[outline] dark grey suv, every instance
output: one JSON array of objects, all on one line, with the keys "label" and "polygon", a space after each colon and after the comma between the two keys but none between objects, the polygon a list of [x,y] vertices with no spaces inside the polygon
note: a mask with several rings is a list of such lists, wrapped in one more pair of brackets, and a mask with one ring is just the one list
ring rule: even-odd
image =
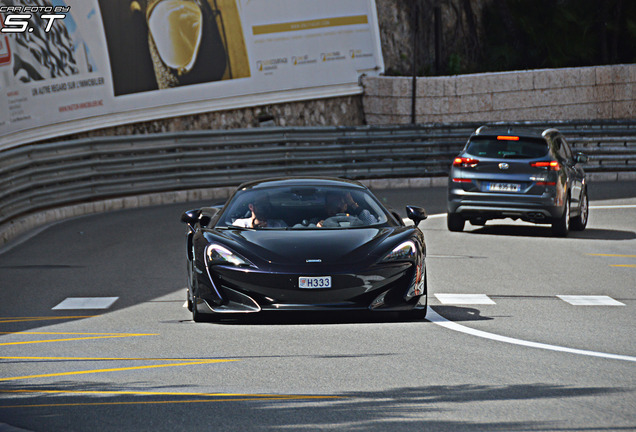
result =
[{"label": "dark grey suv", "polygon": [[540,224],[551,224],[553,233],[558,236],[566,236],[570,229],[583,230],[587,225],[589,210],[585,173],[581,165],[587,162],[587,156],[581,153],[573,154],[563,135],[556,129],[538,130],[514,127],[490,127],[482,126],[471,135],[464,149],[454,160],[449,174],[447,227],[452,231],[463,231],[466,219],[474,225],[483,225],[490,219],[512,218]]}]

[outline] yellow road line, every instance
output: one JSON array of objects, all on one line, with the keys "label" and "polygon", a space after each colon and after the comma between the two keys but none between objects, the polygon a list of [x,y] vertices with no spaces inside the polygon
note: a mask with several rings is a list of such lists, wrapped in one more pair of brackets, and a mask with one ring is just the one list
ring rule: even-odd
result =
[{"label": "yellow road line", "polygon": [[614,257],[615,257],[636,258],[636,255],[632,255],[614,254],[596,254],[590,253],[586,255],[593,256]]},{"label": "yellow road line", "polygon": [[0,343],[1,346],[21,345],[60,342],[69,341],[88,340],[112,338],[136,337],[145,336],[152,336],[158,334],[141,334],[123,333],[119,334],[115,333],[68,333],[24,332],[10,333],[12,332],[3,332],[2,334],[14,334],[18,335],[25,334],[38,334],[42,335],[47,334],[51,335],[56,334],[60,335],[64,334],[73,335],[79,335],[83,334],[87,335],[86,337],[50,339],[31,341],[8,342]]},{"label": "yellow road line", "polygon": [[97,333],[87,332],[42,332],[20,331],[18,332],[0,332],[0,334],[25,334],[34,335],[32,334],[39,335],[91,335],[110,336],[114,335],[129,336],[139,336],[160,335],[158,334],[147,334],[125,333],[107,333],[101,332]]},{"label": "yellow road line", "polygon": [[617,264],[613,265],[609,265],[612,267],[627,267],[636,268],[636,264]]},{"label": "yellow road line", "polygon": [[74,319],[82,319],[96,317],[100,315],[92,315],[90,316],[58,316],[36,317],[0,317],[0,323],[30,322],[35,321],[57,320]]},{"label": "yellow road line", "polygon": [[4,359],[11,360],[59,360],[104,361],[120,360],[123,361],[161,361],[180,362],[184,361],[201,362],[217,360],[229,360],[227,359],[196,359],[174,358],[153,358],[149,357],[129,358],[115,357],[117,358],[105,357],[71,357],[49,356],[0,356],[0,360]]},{"label": "yellow road line", "polygon": [[99,369],[80,371],[76,371],[55,373],[24,376],[0,378],[0,382],[40,378],[53,377],[88,374],[115,372],[148,369],[180,366],[217,363],[226,362],[237,361],[239,360],[225,359],[213,359],[215,360],[193,361],[187,361],[179,363],[174,363],[158,365],[151,365],[117,368]]},{"label": "yellow road line", "polygon": [[181,400],[159,401],[146,401],[124,402],[108,402],[86,403],[71,403],[24,405],[0,405],[0,408],[33,408],[56,407],[87,406],[101,406],[124,405],[139,405],[162,404],[193,403],[233,402],[255,401],[294,400],[337,399],[341,397],[335,396],[282,396],[273,395],[264,397],[252,397],[209,399]]},{"label": "yellow road line", "polygon": [[93,391],[89,390],[85,391],[81,390],[36,390],[19,389],[15,390],[0,390],[0,393],[30,393],[57,394],[71,394],[106,395],[110,394],[115,395],[157,396],[187,396],[210,397],[241,397],[262,398],[277,397],[286,398],[293,397],[295,398],[300,397],[309,399],[316,398],[341,398],[337,396],[283,395],[263,394],[222,393],[181,392],[162,392],[140,391]]}]

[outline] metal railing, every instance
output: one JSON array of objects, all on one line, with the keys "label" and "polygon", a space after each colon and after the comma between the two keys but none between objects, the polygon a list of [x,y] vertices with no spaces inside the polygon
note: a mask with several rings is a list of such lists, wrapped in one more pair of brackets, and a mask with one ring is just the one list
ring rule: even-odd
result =
[{"label": "metal railing", "polygon": [[[357,179],[434,177],[447,175],[451,160],[463,147],[468,137],[479,125],[467,123],[452,125],[264,128],[214,131],[202,131],[95,138],[27,145],[0,151],[0,225],[33,212],[91,201],[153,193],[230,186],[235,186],[245,181],[274,176],[318,175]],[[591,157],[586,172],[636,171],[636,121],[569,122],[553,123],[519,123],[527,126],[560,128],[575,151],[583,151]]]}]

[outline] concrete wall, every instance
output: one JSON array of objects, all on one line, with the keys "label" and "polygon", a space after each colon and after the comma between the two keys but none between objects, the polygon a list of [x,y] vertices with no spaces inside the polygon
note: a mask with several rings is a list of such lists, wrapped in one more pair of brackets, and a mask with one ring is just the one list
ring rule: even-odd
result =
[{"label": "concrete wall", "polygon": [[[486,122],[501,121],[616,119],[636,119],[636,64],[625,65],[537,70],[438,77],[421,77],[417,79],[416,123]],[[411,123],[412,106],[412,79],[408,77],[365,77],[363,81],[364,88],[363,107],[366,123],[372,125]]]}]

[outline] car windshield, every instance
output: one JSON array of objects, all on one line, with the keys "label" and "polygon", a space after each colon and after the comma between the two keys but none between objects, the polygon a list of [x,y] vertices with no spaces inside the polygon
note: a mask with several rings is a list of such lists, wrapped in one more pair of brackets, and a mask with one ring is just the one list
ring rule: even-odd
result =
[{"label": "car windshield", "polygon": [[468,144],[466,151],[470,155],[478,157],[495,158],[532,159],[546,156],[548,152],[548,144],[543,140],[539,140],[525,139],[521,138],[517,140],[501,140],[494,138],[487,138],[473,138]]},{"label": "car windshield", "polygon": [[238,191],[220,216],[215,227],[242,228],[288,229],[320,229],[331,228],[335,229],[365,227],[387,223],[388,219],[386,213],[374,197],[366,190],[357,188],[328,186],[286,186],[278,187],[250,189]]}]

